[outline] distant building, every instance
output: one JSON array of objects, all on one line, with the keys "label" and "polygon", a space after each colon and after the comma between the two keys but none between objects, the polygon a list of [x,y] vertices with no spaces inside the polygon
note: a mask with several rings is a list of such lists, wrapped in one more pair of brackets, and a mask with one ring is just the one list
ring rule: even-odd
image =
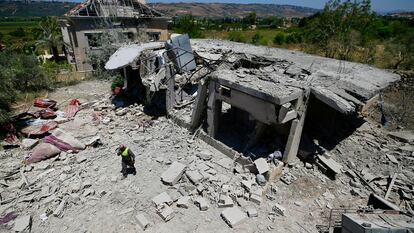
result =
[{"label": "distant building", "polygon": [[131,42],[137,41],[145,33],[151,41],[168,40],[168,22],[169,18],[163,16],[163,14],[153,9],[146,5],[144,0],[87,0],[83,3],[79,4],[59,19],[67,56],[68,62],[76,67],[76,71],[92,71],[97,64],[87,64],[87,52],[98,53],[103,50],[98,39],[107,29],[114,30],[121,34]]}]

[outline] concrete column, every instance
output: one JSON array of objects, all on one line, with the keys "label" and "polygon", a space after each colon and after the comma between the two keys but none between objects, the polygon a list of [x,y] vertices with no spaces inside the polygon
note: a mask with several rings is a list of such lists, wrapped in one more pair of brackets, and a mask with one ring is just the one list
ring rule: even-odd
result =
[{"label": "concrete column", "polygon": [[175,103],[175,80],[173,72],[173,67],[172,69],[171,65],[167,65],[166,68],[166,78],[167,82],[166,99],[166,110],[168,114],[172,109]]},{"label": "concrete column", "polygon": [[[292,161],[297,155],[300,143],[302,133],[305,120],[308,101],[304,102],[303,101],[304,96],[303,98],[302,96],[298,101],[298,105],[300,105],[296,108],[299,109],[300,115],[299,113],[298,119],[293,120],[291,124],[290,132],[288,138],[285,148],[282,161],[286,163],[288,163]],[[309,98],[308,94],[306,98]]]},{"label": "concrete column", "polygon": [[210,137],[214,138],[216,137],[219,124],[219,120],[221,113],[222,106],[222,102],[216,98],[216,94],[215,89],[216,84],[214,81],[210,81],[209,86],[209,94],[207,110],[207,122],[208,126],[207,130]]},{"label": "concrete column", "polygon": [[204,79],[203,79],[199,81],[196,100],[195,102],[195,106],[192,112],[191,125],[191,130],[195,130],[200,124],[201,119],[203,111],[205,107],[207,95],[207,90],[208,82]]}]

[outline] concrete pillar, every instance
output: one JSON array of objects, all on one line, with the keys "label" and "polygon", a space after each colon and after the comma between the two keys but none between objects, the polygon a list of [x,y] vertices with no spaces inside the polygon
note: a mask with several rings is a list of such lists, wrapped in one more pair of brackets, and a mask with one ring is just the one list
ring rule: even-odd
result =
[{"label": "concrete pillar", "polygon": [[216,98],[216,94],[215,89],[216,84],[214,81],[210,81],[209,84],[209,95],[207,109],[207,122],[208,126],[207,130],[210,137],[215,138],[217,135],[218,128],[219,124],[219,120],[221,113],[222,106],[222,102]]},{"label": "concrete pillar", "polygon": [[167,82],[166,99],[166,110],[168,114],[172,109],[175,103],[175,82],[174,73],[173,75],[174,69],[170,66],[172,65],[167,65],[166,68],[166,78]]},{"label": "concrete pillar", "polygon": [[[300,143],[302,133],[305,120],[308,101],[304,102],[302,98],[304,98],[305,97],[301,97],[298,101],[298,105],[297,109],[299,109],[300,114],[298,114],[298,119],[296,119],[292,121],[290,130],[287,142],[285,148],[282,161],[286,163],[288,163],[292,161],[297,155]],[[309,97],[309,95],[307,95],[307,100]]]},{"label": "concrete pillar", "polygon": [[195,106],[192,113],[191,124],[191,130],[195,130],[200,124],[201,119],[203,111],[205,107],[207,95],[207,91],[208,83],[205,79],[201,79],[198,85],[197,95],[195,103]]}]

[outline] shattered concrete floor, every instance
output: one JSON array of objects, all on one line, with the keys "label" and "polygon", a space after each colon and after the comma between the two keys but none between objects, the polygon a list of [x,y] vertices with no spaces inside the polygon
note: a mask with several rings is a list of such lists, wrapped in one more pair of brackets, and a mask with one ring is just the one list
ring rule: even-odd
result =
[{"label": "shattered concrete floor", "polygon": [[[100,124],[93,123],[93,107],[80,110],[74,120],[58,126],[84,142],[99,134],[104,145],[96,148],[89,148],[76,154],[62,153],[57,157],[29,166],[23,166],[22,161],[27,151],[16,149],[0,151],[1,178],[18,171],[0,183],[1,201],[16,197],[13,201],[0,206],[1,217],[14,210],[19,216],[32,215],[32,232],[142,232],[135,216],[141,213],[152,223],[145,232],[318,232],[316,225],[327,225],[330,208],[356,208],[366,204],[370,189],[360,182],[343,173],[335,180],[329,179],[312,164],[306,165],[299,161],[286,167],[283,172],[292,174],[298,179],[288,186],[278,179],[274,182],[259,205],[242,197],[237,198],[241,210],[245,211],[250,208],[255,208],[258,212],[258,217],[248,218],[234,228],[230,228],[219,215],[225,209],[217,207],[217,203],[209,198],[217,196],[224,184],[231,192],[242,189],[240,184],[242,180],[255,178],[252,174],[234,174],[231,160],[185,130],[164,117],[159,118],[150,122],[143,112],[141,106],[133,106],[123,110],[113,110],[103,101],[109,97],[109,83],[101,81],[86,81],[75,86],[62,88],[51,94],[50,98],[62,101],[72,97],[78,97],[82,103],[92,102],[97,110],[102,107]],[[400,186],[412,186],[413,168],[413,146],[390,138],[374,125],[365,125],[331,151],[334,159],[342,164],[345,172],[350,167],[358,172],[364,169],[376,177],[371,183],[382,197],[385,193],[384,180],[398,170],[402,172],[398,182]],[[177,191],[183,189],[194,198],[200,196],[185,176],[174,186],[164,185],[160,179],[162,173],[175,161],[185,164],[188,170],[199,171],[205,179],[200,183],[205,187],[203,195],[207,197],[209,209],[201,212],[190,200],[188,209],[177,207],[175,203],[171,205],[176,214],[169,222],[163,222],[151,200],[160,193],[167,192],[173,200],[182,195]],[[121,181],[121,170],[120,158],[116,156],[115,150],[119,143],[127,144],[136,155],[137,176],[131,175]],[[44,222],[40,216],[56,209],[63,199],[67,201],[61,218],[50,215]],[[20,188],[23,182],[19,170],[23,170],[33,192],[27,195],[28,190]],[[286,209],[284,216],[275,215],[271,208],[277,203]],[[10,221],[9,225],[1,226],[0,231],[8,232],[14,223]],[[398,192],[393,192],[390,198],[400,205]],[[392,154],[399,163],[392,163],[387,155]]]}]

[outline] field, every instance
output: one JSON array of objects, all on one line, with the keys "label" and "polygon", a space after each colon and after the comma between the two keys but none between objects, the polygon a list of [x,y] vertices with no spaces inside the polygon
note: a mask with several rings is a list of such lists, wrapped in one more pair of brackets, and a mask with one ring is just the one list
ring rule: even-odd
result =
[{"label": "field", "polygon": [[240,42],[253,43],[255,36],[259,35],[258,40],[256,44],[264,45],[274,47],[279,47],[292,49],[296,49],[298,46],[298,44],[280,45],[274,43],[274,39],[277,34],[281,32],[285,33],[285,31],[280,29],[257,29],[255,30],[229,31],[220,31],[212,30],[204,31],[204,37],[206,38],[231,40]]},{"label": "field", "polygon": [[0,20],[0,33],[5,34],[7,34],[19,28],[23,28],[25,30],[30,29],[37,26],[40,19],[34,18],[31,20],[15,18],[11,19],[13,20],[6,21],[6,19]]}]

